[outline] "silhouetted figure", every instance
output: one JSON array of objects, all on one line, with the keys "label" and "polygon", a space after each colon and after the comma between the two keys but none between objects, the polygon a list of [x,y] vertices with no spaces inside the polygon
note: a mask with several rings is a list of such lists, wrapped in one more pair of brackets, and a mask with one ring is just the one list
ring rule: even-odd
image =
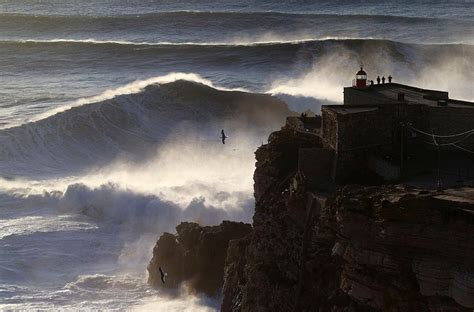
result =
[{"label": "silhouetted figure", "polygon": [[221,135],[222,143],[225,144],[225,139],[228,138],[225,134],[223,128],[221,131]]},{"label": "silhouetted figure", "polygon": [[376,80],[377,80],[377,84],[380,84],[381,78],[380,80],[380,76],[378,76]]},{"label": "silhouetted figure", "polygon": [[385,84],[385,77],[383,75],[382,80],[382,84]]},{"label": "silhouetted figure", "polygon": [[161,276],[161,280],[164,285],[165,283],[165,278],[167,275],[167,273],[164,273],[161,267],[160,265],[159,270]]},{"label": "silhouetted figure", "polygon": [[374,85],[374,81],[372,80],[370,80],[370,86],[373,86]]},{"label": "silhouetted figure", "polygon": [[390,74],[388,77],[388,82],[391,83],[392,81],[392,77]]}]

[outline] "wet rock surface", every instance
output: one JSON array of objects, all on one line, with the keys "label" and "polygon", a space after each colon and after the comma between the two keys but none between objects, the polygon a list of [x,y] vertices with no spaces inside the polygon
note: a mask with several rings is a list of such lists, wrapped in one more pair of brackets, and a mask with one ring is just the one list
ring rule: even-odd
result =
[{"label": "wet rock surface", "polygon": [[[171,288],[179,287],[181,283],[186,282],[191,290],[212,295],[218,294],[223,284],[224,262],[226,257],[229,241],[241,238],[250,233],[252,229],[251,225],[239,222],[223,221],[219,226],[201,226],[195,223],[183,222],[176,227],[177,233],[175,234],[165,233],[160,237],[155,246],[153,252],[153,257],[148,266],[149,277],[148,281],[150,285]],[[167,274],[166,283],[162,285],[159,269],[160,265]]]}]

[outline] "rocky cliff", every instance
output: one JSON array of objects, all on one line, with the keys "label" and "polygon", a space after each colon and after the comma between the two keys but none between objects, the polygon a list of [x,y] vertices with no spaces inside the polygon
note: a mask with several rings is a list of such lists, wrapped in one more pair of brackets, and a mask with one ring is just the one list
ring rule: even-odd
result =
[{"label": "rocky cliff", "polygon": [[321,142],[295,132],[284,130],[271,135],[269,144],[263,146],[256,152],[255,191],[256,205],[252,234],[243,239],[230,242],[227,254],[223,292],[222,311],[471,311],[474,306],[474,208],[474,190],[464,189],[455,191],[435,192],[394,185],[378,186],[347,186],[336,192],[326,193],[307,183],[307,178],[298,171],[298,153],[303,148],[321,147]]},{"label": "rocky cliff", "polygon": [[[209,295],[215,295],[222,288],[223,278],[224,263],[226,256],[227,248],[229,241],[241,238],[250,233],[253,228],[248,224],[236,222],[223,221],[219,226],[201,226],[195,223],[183,222],[176,227],[177,233],[175,234],[165,233],[160,237],[155,246],[153,252],[153,257],[148,266],[149,277],[148,282],[154,286],[160,286],[170,288],[176,288],[183,282],[187,283],[191,290],[205,293]],[[159,269],[160,265],[167,274],[166,283],[162,284]]]},{"label": "rocky cliff", "polygon": [[[169,273],[167,287],[176,287],[183,281],[187,281],[195,290],[212,295],[222,286],[222,311],[329,311],[333,312],[366,311],[473,311],[474,302],[474,189],[461,189],[438,192],[397,185],[364,186],[348,185],[337,190],[324,179],[315,179],[307,173],[331,171],[324,168],[331,159],[319,137],[305,132],[285,128],[270,135],[269,142],[256,151],[255,190],[256,205],[252,229],[249,225],[227,222],[215,227],[202,227],[193,223],[184,223],[178,226],[176,235],[165,233],[157,242],[149,268],[149,282],[154,285],[161,284],[157,270],[160,265]],[[313,166],[303,154],[328,156],[324,161],[316,157]]]},{"label": "rocky cliff", "polygon": [[399,186],[386,186],[384,187],[346,187],[337,194],[335,202],[327,208],[326,214],[333,218],[331,228],[335,230],[336,238],[333,250],[333,255],[342,259],[342,267],[340,288],[351,297],[354,301],[379,310],[422,311],[470,311],[474,306],[474,244],[472,240],[474,233],[474,190],[463,189],[440,192],[421,190]]}]

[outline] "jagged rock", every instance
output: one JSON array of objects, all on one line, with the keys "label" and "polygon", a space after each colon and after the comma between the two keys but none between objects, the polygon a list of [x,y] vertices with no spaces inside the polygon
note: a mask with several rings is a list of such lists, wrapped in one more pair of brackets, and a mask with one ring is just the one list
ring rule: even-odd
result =
[{"label": "jagged rock", "polygon": [[232,311],[241,304],[242,296],[242,287],[244,287],[246,283],[245,274],[244,270],[246,265],[245,251],[249,244],[251,239],[251,233],[244,238],[230,241],[228,246],[225,270],[221,309],[224,311]]},{"label": "jagged rock", "polygon": [[[183,222],[176,227],[177,234],[164,233],[159,239],[156,244],[153,251],[153,257],[148,266],[149,277],[148,281],[150,285],[172,288],[178,287],[183,282],[187,282],[191,289],[197,292],[202,292],[210,295],[214,295],[222,288],[224,269],[224,263],[226,256],[229,241],[243,237],[252,231],[251,225],[238,222],[223,221],[219,226],[201,226],[195,223]],[[158,269],[161,266],[168,274],[165,285],[161,283],[160,273]]]},{"label": "jagged rock", "polygon": [[[298,293],[305,293],[308,289],[305,284],[300,284],[302,272],[301,259],[304,248],[304,234],[306,226],[307,210],[305,204],[306,198],[304,194],[299,194],[298,181],[295,177],[297,170],[298,150],[302,148],[319,147],[320,143],[310,137],[302,137],[292,131],[284,130],[271,134],[269,144],[261,147],[256,153],[257,162],[254,176],[255,186],[256,209],[253,221],[254,230],[245,242],[234,242],[227,258],[225,280],[223,291],[223,298],[222,311],[292,311],[299,307],[301,297]],[[316,300],[319,296],[326,297],[326,289],[331,289],[326,285],[334,283],[334,275],[328,275],[330,281],[321,280],[322,288],[321,295],[312,296],[311,300]],[[327,243],[327,253],[321,257],[330,257],[331,245]],[[325,263],[321,261],[323,270],[330,267],[332,263]],[[340,300],[336,294],[332,299]],[[338,290],[338,285],[333,288]]]}]

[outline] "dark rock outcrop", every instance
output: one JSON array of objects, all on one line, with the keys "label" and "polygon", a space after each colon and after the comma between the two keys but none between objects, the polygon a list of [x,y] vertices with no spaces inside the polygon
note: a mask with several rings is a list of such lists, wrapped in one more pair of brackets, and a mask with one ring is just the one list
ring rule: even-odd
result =
[{"label": "dark rock outcrop", "polygon": [[474,190],[463,189],[454,191],[448,190],[442,193],[425,191],[399,186],[371,187],[347,187],[338,194],[334,203],[327,212],[335,216],[334,230],[338,233],[333,253],[343,259],[343,269],[341,273],[341,289],[348,294],[352,299],[374,308],[384,310],[391,309],[425,311],[467,311],[474,306],[474,246],[472,239],[474,232]]},{"label": "dark rock outcrop", "polygon": [[270,135],[270,143],[261,147],[256,154],[255,189],[256,205],[252,234],[243,239],[234,241],[229,246],[226,263],[222,311],[462,311],[470,311],[474,305],[474,208],[474,190],[468,189],[453,191],[435,192],[394,185],[372,187],[348,186],[334,193],[323,194],[308,186],[298,172],[296,163],[299,148],[318,147],[319,142],[309,140],[299,134],[284,130]]},{"label": "dark rock outcrop", "polygon": [[[287,129],[271,134],[270,143],[260,148],[256,153],[257,162],[254,176],[256,205],[253,221],[254,230],[249,241],[243,242],[232,242],[245,261],[234,256],[230,247],[226,265],[226,280],[224,285],[222,311],[293,311],[301,300],[297,299],[298,293],[307,290],[306,285],[300,284],[302,271],[301,258],[308,246],[304,244],[304,238],[312,235],[310,231],[305,233],[305,228],[311,228],[307,224],[307,211],[305,194],[300,192],[298,185],[301,181],[297,173],[298,149],[303,148],[320,147],[321,143],[316,141],[314,136],[305,136]],[[328,274],[330,278],[320,281],[322,293],[320,297],[326,297],[326,293],[330,291],[328,285],[334,284],[334,275]],[[329,259],[332,246],[328,246],[327,255],[322,256]],[[318,300],[316,295],[310,300]],[[247,244],[245,252],[241,249]]]},{"label": "dark rock outcrop", "polygon": [[[151,285],[172,288],[178,287],[183,282],[187,282],[191,289],[197,292],[202,292],[210,295],[214,295],[222,288],[224,269],[224,263],[226,256],[229,241],[241,238],[253,231],[251,225],[238,222],[223,221],[219,226],[201,226],[195,223],[183,222],[176,227],[177,234],[164,233],[159,239],[156,244],[153,251],[153,257],[148,266],[149,277],[148,281]],[[160,265],[167,274],[165,285],[162,284],[159,269]]]},{"label": "dark rock outcrop", "polygon": [[251,235],[247,235],[246,237],[241,239],[230,241],[228,245],[223,289],[223,302],[222,300],[221,310],[226,311],[232,311],[234,308],[239,306],[242,298],[242,290],[246,283],[246,275],[244,269],[246,265],[246,258],[245,253],[251,239]]}]

